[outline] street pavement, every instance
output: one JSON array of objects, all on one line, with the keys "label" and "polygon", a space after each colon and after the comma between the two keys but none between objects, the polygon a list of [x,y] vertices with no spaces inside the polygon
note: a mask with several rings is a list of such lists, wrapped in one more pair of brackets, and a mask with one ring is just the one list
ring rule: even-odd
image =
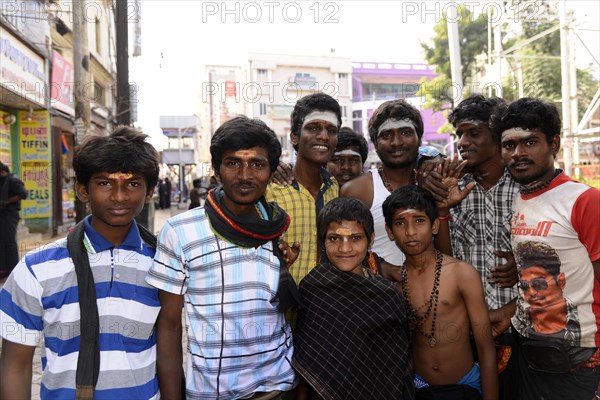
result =
[{"label": "street pavement", "polygon": [[[157,235],[169,217],[188,211],[189,203],[172,203],[171,208],[167,209],[155,210],[154,223],[154,228],[153,230]],[[41,362],[41,347],[39,344],[35,351],[33,362],[32,384],[31,399],[34,400],[40,400]],[[66,237],[67,233],[66,233],[53,237],[43,237],[39,242],[28,244],[24,246],[19,246],[20,256],[24,256],[27,252],[39,247],[49,244],[63,237]],[[184,336],[182,345],[184,354],[183,365],[185,369],[185,354],[187,338],[185,336],[185,328],[184,330]],[[5,281],[0,281],[0,290],[2,287]],[[0,342],[0,354],[2,351],[2,345]],[[185,320],[183,320],[184,325],[185,327]]]}]

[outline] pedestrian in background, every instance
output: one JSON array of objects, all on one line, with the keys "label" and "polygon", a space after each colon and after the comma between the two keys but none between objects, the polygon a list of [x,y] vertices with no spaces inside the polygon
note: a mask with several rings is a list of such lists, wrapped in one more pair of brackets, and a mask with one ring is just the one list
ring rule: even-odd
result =
[{"label": "pedestrian in background", "polygon": [[22,181],[14,174],[10,173],[9,167],[0,161],[0,280],[6,278],[10,273],[18,262],[19,258],[17,241],[16,240],[17,226],[20,219],[19,212],[21,208],[21,200],[27,198],[28,193]]},{"label": "pedestrian in background", "polygon": [[201,199],[204,200],[207,194],[207,189],[202,187],[202,178],[197,178],[193,180],[193,188],[190,192],[190,204],[189,209],[198,208],[201,204]]},{"label": "pedestrian in background", "polygon": [[164,209],[166,208],[167,200],[166,201],[167,196],[166,185],[162,179],[159,179],[158,185],[159,203],[158,208],[160,209]]}]

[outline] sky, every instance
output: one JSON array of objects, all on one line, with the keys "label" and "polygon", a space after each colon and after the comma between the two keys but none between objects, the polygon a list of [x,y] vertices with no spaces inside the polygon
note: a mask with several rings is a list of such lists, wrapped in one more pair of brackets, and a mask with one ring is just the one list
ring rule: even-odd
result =
[{"label": "sky", "polygon": [[[142,42],[142,57],[130,58],[130,81],[138,86],[138,126],[155,138],[152,142],[161,149],[164,144],[159,124],[159,115],[190,115],[198,111],[205,64],[247,65],[248,53],[270,53],[344,57],[356,61],[425,63],[420,42],[428,43],[434,35],[433,27],[440,19],[443,12],[457,3],[446,1],[213,1],[190,0],[184,1],[142,0],[140,13],[131,8],[131,16],[141,16]],[[599,2],[594,0],[568,1],[569,7],[575,10],[581,29],[599,29],[600,11]],[[580,30],[580,35],[590,50],[595,51],[595,58],[600,59],[598,42],[599,32]],[[594,61],[576,38],[578,65],[584,66]],[[496,7],[495,3],[487,1],[464,2],[476,13]],[[510,9],[508,17],[515,17],[519,12],[537,16],[541,12],[530,0],[528,8],[522,10]]]}]

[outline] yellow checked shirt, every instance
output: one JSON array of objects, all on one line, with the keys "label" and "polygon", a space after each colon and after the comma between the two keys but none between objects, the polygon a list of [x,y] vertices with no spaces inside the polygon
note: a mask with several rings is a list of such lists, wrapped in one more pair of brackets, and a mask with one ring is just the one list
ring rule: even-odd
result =
[{"label": "yellow checked shirt", "polygon": [[330,201],[339,196],[339,185],[327,170],[321,169],[323,183],[315,200],[307,189],[295,180],[291,185],[285,186],[274,183],[270,183],[265,194],[268,201],[276,201],[279,206],[288,213],[291,218],[291,223],[284,236],[287,243],[291,245],[295,242],[300,242],[300,251],[297,259],[289,269],[297,285],[316,265],[318,258],[317,229],[316,221],[318,212]]}]

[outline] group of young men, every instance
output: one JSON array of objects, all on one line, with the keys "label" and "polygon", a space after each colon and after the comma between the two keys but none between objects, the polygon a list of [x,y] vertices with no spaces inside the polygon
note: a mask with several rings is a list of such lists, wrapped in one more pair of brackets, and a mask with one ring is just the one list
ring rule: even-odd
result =
[{"label": "group of young men", "polygon": [[[507,104],[501,99],[475,96],[462,101],[450,114],[462,160],[439,157],[426,167],[419,150],[424,129],[419,110],[402,100],[387,101],[372,114],[368,132],[383,166],[363,174],[367,152],[366,141],[342,126],[338,101],[321,92],[299,99],[292,112],[290,139],[298,155],[288,184],[272,182],[282,149],[275,133],[263,122],[239,116],[225,123],[213,135],[210,148],[214,173],[220,185],[209,192],[204,205],[167,220],[157,240],[134,221],[158,181],[158,155],[141,133],[123,126],[107,137],[90,137],[76,149],[74,160],[78,197],[89,205],[91,214],[64,239],[28,254],[20,261],[0,292],[0,334],[4,340],[0,357],[0,396],[6,398],[30,398],[32,358],[35,346],[43,336],[41,398],[67,398],[312,399],[364,398],[445,399],[592,399],[600,394],[600,280],[599,191],[572,180],[554,166],[560,146],[560,120],[555,105],[529,97]],[[182,307],[188,339],[185,374],[182,370]]]}]

